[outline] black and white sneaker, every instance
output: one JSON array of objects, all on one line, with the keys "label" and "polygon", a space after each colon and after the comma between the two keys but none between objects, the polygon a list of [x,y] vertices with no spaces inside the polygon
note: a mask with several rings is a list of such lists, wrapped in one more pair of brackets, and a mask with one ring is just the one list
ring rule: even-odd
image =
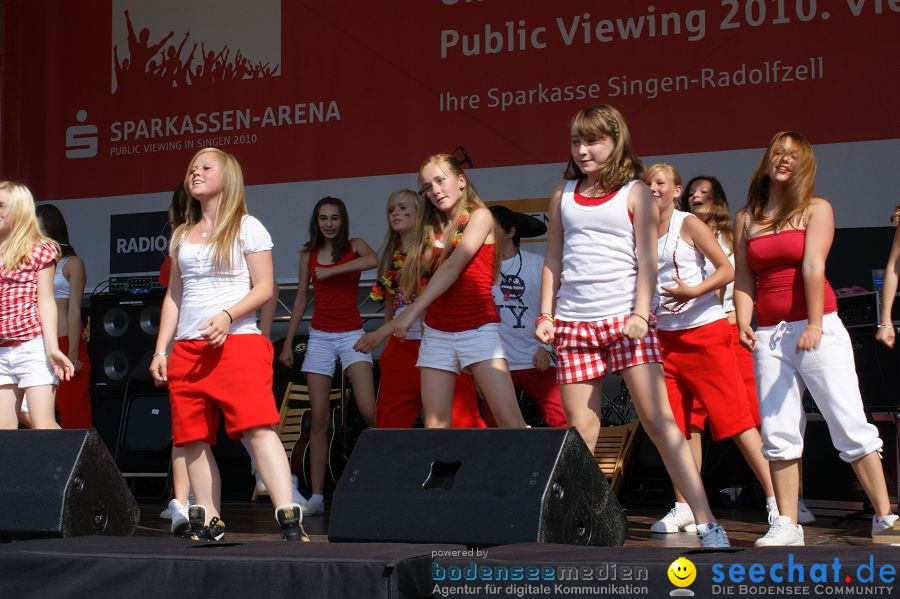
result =
[{"label": "black and white sneaker", "polygon": [[224,540],[225,528],[225,523],[217,517],[213,517],[206,526],[206,510],[204,506],[198,505],[191,505],[188,510],[188,517],[190,529],[181,537],[190,540],[197,541],[218,542]]},{"label": "black and white sneaker", "polygon": [[301,523],[303,514],[300,504],[295,503],[282,506],[276,509],[275,516],[278,523],[282,531],[283,540],[288,541],[292,541],[309,542],[309,538]]}]

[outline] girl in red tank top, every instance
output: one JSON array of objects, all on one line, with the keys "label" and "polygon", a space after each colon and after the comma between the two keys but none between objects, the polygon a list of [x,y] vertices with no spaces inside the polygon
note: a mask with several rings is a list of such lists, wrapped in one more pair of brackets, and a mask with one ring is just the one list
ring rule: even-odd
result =
[{"label": "girl in red tank top", "polygon": [[430,428],[447,428],[451,425],[452,400],[458,372],[464,368],[473,375],[500,427],[524,428],[525,424],[520,412],[499,335],[499,319],[491,290],[497,271],[493,219],[464,173],[458,159],[451,155],[441,154],[427,158],[419,170],[420,192],[427,199],[418,215],[408,254],[400,273],[401,290],[408,298],[418,294],[416,300],[398,316],[360,340],[356,349],[369,352],[390,334],[403,340],[415,319],[425,316],[425,327],[417,364],[420,369],[425,425]]},{"label": "girl in red tank top", "polygon": [[[735,235],[735,302],[741,343],[754,353],[762,427],[763,453],[769,462],[780,517],[772,524],[767,534],[755,542],[757,546],[804,545],[803,529],[798,523],[799,463],[802,456],[805,415],[801,397],[807,387],[827,423],[834,444],[842,459],[852,465],[875,509],[871,535],[900,536],[900,530],[893,530],[898,517],[892,514],[879,454],[882,444],[876,428],[866,420],[859,390],[850,338],[837,315],[834,295],[825,277],[825,262],[834,234],[834,216],[829,202],[813,196],[816,163],[810,143],[797,132],[780,132],[773,137],[751,181],[747,204],[738,214]],[[756,300],[758,327],[755,332],[750,326]]]},{"label": "girl in red tank top", "polygon": [[362,324],[356,301],[361,272],[377,266],[377,257],[369,245],[360,238],[349,238],[349,217],[344,203],[338,198],[324,197],[315,205],[309,225],[309,240],[300,253],[298,284],[284,346],[278,358],[287,367],[293,366],[293,337],[307,308],[310,279],[313,285],[314,305],[305,358],[301,368],[306,377],[311,402],[310,461],[312,495],[304,512],[311,516],[324,511],[323,489],[327,454],[327,436],[329,420],[329,397],[334,369],[339,358],[350,381],[360,414],[368,425],[375,426],[375,399],[372,362],[369,356],[353,350],[353,344],[363,335]]}]

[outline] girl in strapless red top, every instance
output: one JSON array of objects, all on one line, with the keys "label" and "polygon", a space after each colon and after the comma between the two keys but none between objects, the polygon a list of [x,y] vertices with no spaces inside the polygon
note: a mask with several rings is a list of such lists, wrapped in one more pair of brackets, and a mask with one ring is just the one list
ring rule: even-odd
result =
[{"label": "girl in strapless red top", "polygon": [[[827,201],[813,196],[816,163],[810,144],[798,133],[784,132],[774,136],[751,182],[747,205],[738,213],[735,244],[736,269],[735,300],[741,343],[754,353],[762,426],[763,454],[769,461],[780,516],[771,526],[767,534],[756,541],[756,546],[804,545],[803,529],[798,524],[799,462],[802,456],[805,413],[802,403],[803,391],[808,389],[826,421],[835,446],[843,460],[851,464],[875,508],[872,535],[900,535],[893,527],[898,517],[892,514],[879,454],[882,444],[876,428],[866,420],[860,395],[850,339],[837,314],[835,296],[825,277],[825,262],[834,234],[833,210]],[[750,327],[755,299],[758,330]]]}]

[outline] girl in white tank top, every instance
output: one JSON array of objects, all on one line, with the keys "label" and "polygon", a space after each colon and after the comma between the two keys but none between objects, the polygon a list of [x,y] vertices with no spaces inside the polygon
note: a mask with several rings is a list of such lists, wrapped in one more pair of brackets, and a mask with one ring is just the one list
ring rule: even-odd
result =
[{"label": "girl in white tank top", "polygon": [[[707,417],[714,439],[733,438],[756,475],[766,495],[770,525],[778,516],[768,465],[761,452],[758,409],[754,410],[746,393],[736,393],[742,382],[729,338],[731,330],[716,291],[734,279],[734,271],[713,233],[700,219],[689,213],[675,210],[675,199],[682,191],[680,174],[669,164],[655,164],[647,169],[644,180],[649,186],[660,212],[658,235],[658,287],[661,299],[657,312],[664,358],[664,371],[670,403],[693,450],[699,474],[701,463],[701,435]],[[690,508],[676,485],[676,505],[668,514],[651,526],[652,532],[671,533],[690,529],[694,524]],[[704,367],[698,368],[697,361],[702,361]],[[684,423],[690,419],[690,431]],[[711,368],[718,376],[710,377]]]},{"label": "girl in white tank top", "polygon": [[541,293],[541,313],[535,324],[535,336],[543,343],[556,343],[560,366],[558,371],[562,401],[569,425],[575,426],[591,451],[599,435],[603,376],[610,371],[619,372],[628,386],[642,425],[661,453],[672,478],[683,488],[699,524],[697,529],[701,546],[728,546],[727,536],[710,511],[702,482],[690,456],[690,450],[675,421],[667,399],[653,312],[656,284],[656,243],[659,214],[647,187],[637,180],[644,167],[631,149],[628,128],[621,114],[611,106],[599,105],[578,111],[570,126],[570,158],[565,177],[570,181],[558,187],[551,198],[549,227]]}]

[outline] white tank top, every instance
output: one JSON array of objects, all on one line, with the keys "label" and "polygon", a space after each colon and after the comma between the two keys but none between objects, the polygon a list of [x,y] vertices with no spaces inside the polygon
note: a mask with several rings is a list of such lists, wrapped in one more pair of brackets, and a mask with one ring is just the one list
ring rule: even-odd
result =
[{"label": "white tank top", "polygon": [[[723,308],[726,313],[735,311],[735,307],[733,299],[734,293],[734,280],[725,287],[722,300]],[[724,240],[720,232],[717,236],[719,244],[731,263],[733,268],[735,265],[733,250],[729,249]],[[704,273],[708,276],[715,271],[714,265],[707,259]]]},{"label": "white tank top", "polygon": [[595,321],[631,312],[634,308],[636,296],[638,267],[633,226],[627,208],[628,195],[636,180],[625,185],[609,200],[598,206],[582,206],[575,202],[574,194],[579,182],[571,181],[565,185],[560,208],[563,238],[562,270],[555,318],[576,321]]},{"label": "white tank top", "polygon": [[70,285],[64,274],[63,269],[70,256],[60,258],[55,269],[53,282],[54,284],[54,297],[57,299],[68,299],[70,296]]},{"label": "white tank top", "polygon": [[[713,271],[705,272],[707,261],[703,253],[683,240],[680,234],[683,224],[687,218],[697,218],[689,213],[676,210],[672,213],[668,230],[658,241],[658,292],[662,294],[662,288],[675,286],[674,278],[676,274],[685,285],[694,286],[702,282]],[[662,297],[656,312],[659,330],[684,330],[700,326],[727,317],[714,291],[711,291],[689,301],[682,307],[674,311],[664,306]]]}]

